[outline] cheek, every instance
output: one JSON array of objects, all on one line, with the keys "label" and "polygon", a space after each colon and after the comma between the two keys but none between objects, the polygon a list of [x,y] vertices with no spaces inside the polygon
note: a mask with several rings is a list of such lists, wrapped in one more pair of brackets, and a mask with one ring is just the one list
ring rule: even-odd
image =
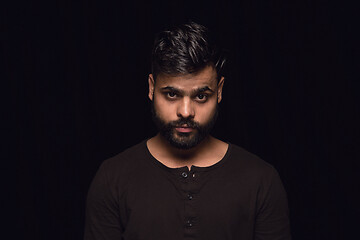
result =
[{"label": "cheek", "polygon": [[207,122],[208,121],[213,117],[216,110],[216,104],[209,104],[209,105],[201,107],[198,108],[196,112],[195,120],[201,123]]},{"label": "cheek", "polygon": [[176,118],[176,110],[175,105],[169,103],[164,101],[161,101],[161,99],[155,99],[154,102],[154,107],[156,112],[159,116],[160,117],[167,120],[177,120],[172,118]]}]

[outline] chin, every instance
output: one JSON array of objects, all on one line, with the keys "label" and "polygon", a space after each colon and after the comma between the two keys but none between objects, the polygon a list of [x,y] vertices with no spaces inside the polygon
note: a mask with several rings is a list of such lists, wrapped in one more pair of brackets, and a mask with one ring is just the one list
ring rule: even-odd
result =
[{"label": "chin", "polygon": [[204,138],[205,137],[201,137],[198,133],[182,133],[174,132],[171,135],[166,137],[166,138],[170,144],[174,147],[178,149],[186,150],[191,149],[195,147],[199,144],[201,143]]}]

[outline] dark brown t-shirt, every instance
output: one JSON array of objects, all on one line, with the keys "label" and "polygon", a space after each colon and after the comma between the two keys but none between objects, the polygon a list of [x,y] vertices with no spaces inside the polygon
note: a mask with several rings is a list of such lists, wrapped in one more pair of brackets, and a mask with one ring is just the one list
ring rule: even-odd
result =
[{"label": "dark brown t-shirt", "polygon": [[276,171],[273,167],[254,155],[235,145],[230,144],[227,153],[221,161],[209,167],[199,167],[193,166],[189,172],[188,167],[176,168],[168,168],[153,157],[148,150],[145,141],[130,148],[118,155],[105,161],[98,171],[92,183],[88,194],[86,214],[85,240],[181,240],[188,239],[211,240],[286,240],[291,239],[289,225],[287,199],[280,179]]}]

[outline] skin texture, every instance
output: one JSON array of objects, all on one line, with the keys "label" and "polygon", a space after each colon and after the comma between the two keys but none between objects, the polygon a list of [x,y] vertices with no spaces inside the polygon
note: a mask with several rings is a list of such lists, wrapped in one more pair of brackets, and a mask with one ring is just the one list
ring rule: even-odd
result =
[{"label": "skin texture", "polygon": [[[190,119],[200,125],[206,125],[214,116],[217,106],[222,101],[222,90],[224,82],[223,76],[218,82],[215,69],[211,66],[208,66],[196,73],[174,76],[163,74],[159,74],[155,82],[152,74],[150,74],[148,79],[149,85],[149,92],[148,97],[153,102],[153,106],[158,118],[167,123],[183,119]],[[221,160],[227,150],[229,145],[208,135],[197,145],[189,149],[180,149],[170,144],[161,134],[157,134],[156,136],[148,140],[147,145],[150,152],[157,160],[169,167],[179,167],[188,166],[189,168],[193,165],[201,167],[210,166]],[[184,124],[173,129],[173,137],[178,140],[185,136],[191,138],[196,134],[197,129],[192,128]]]}]

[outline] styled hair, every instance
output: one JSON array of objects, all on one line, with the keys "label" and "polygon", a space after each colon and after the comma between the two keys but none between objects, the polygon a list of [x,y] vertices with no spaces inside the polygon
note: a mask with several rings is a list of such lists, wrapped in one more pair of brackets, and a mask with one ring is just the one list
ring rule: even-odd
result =
[{"label": "styled hair", "polygon": [[152,74],[156,80],[157,75],[163,73],[171,75],[188,74],[195,73],[207,66],[212,66],[216,69],[218,80],[222,75],[222,71],[226,60],[224,54],[217,47],[213,38],[210,34],[207,28],[199,24],[192,22],[187,23],[159,33],[155,39],[152,54]]}]

